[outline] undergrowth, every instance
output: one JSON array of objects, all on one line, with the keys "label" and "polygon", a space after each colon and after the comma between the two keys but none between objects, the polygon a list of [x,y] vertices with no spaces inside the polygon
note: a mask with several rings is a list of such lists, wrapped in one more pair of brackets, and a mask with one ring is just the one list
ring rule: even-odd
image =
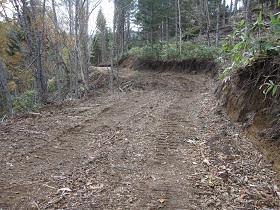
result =
[{"label": "undergrowth", "polygon": [[[259,58],[264,57],[278,56],[280,48],[280,13],[276,16],[270,13],[269,17],[269,21],[265,21],[262,13],[260,13],[255,23],[253,23],[249,30],[248,34],[245,33],[246,24],[244,19],[239,22],[235,22],[235,29],[233,33],[229,35],[227,39],[224,42],[222,46],[223,53],[227,56],[231,57],[231,64],[224,67],[224,70],[220,74],[221,79],[225,77],[230,72],[244,67],[251,64]],[[280,84],[274,83],[276,82],[272,80],[267,81],[259,88],[264,88],[263,93],[266,95],[271,92],[272,96],[274,96],[279,88]]]},{"label": "undergrowth", "polygon": [[222,51],[218,48],[214,47],[209,47],[208,45],[204,44],[182,43],[181,53],[177,44],[170,43],[167,45],[164,43],[158,42],[160,43],[155,43],[148,45],[147,45],[140,47],[134,47],[132,48],[125,54],[122,56],[137,56],[140,58],[145,58],[159,60],[180,60],[194,58],[204,58],[215,59],[219,57],[221,52]]},{"label": "undergrowth", "polygon": [[13,95],[12,99],[13,109],[15,113],[20,113],[25,111],[29,111],[28,112],[36,110],[41,107],[41,105],[38,101],[37,98],[37,94],[35,90],[26,90],[26,91],[22,93],[17,95]]}]

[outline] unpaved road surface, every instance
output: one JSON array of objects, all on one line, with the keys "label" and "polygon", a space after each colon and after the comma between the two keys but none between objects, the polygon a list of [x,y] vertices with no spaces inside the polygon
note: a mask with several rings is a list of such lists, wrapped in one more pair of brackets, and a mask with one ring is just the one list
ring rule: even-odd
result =
[{"label": "unpaved road surface", "polygon": [[[158,72],[122,70],[122,77],[121,91],[113,93],[104,92],[101,88],[95,89],[95,93],[85,100],[73,100],[47,107],[39,111],[4,121],[0,125],[1,154],[0,152],[0,209],[155,209],[280,209],[277,176],[271,169],[271,165],[266,162],[244,135],[239,125],[229,121],[218,106],[213,94],[215,86],[212,79],[202,74],[187,74],[176,72]],[[103,68],[91,74],[102,81]]]}]

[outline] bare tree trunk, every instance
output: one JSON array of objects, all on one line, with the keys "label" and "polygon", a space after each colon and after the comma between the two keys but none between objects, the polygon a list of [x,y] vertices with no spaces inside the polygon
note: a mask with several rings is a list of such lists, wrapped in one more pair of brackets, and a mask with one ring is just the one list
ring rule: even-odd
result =
[{"label": "bare tree trunk", "polygon": [[35,79],[37,91],[38,91],[39,101],[44,104],[46,104],[48,99],[47,90],[47,81],[45,73],[44,64],[44,56],[43,51],[44,43],[45,22],[46,0],[43,1],[42,7],[37,7],[36,3],[32,0],[30,0],[30,7],[26,0],[21,0],[21,10],[20,12],[19,2],[16,0],[14,0],[14,4],[18,13],[18,16],[20,24],[23,29],[31,58],[30,62],[33,70],[33,75]]},{"label": "bare tree trunk", "polygon": [[121,36],[121,40],[120,53],[118,53],[118,55],[124,53],[125,37],[125,15],[124,6],[122,3],[121,7],[122,5],[121,12],[121,18],[119,22],[120,22],[120,24],[121,32],[120,30]]},{"label": "bare tree trunk", "polygon": [[204,0],[199,0],[198,7],[199,5],[200,14],[198,20],[199,18],[198,24],[200,29],[199,34],[199,36],[201,36],[204,30],[203,31],[203,26],[205,17],[204,8]]},{"label": "bare tree trunk", "polygon": [[107,57],[106,42],[106,28],[104,27],[101,32],[101,62],[104,63],[107,61]]},{"label": "bare tree trunk", "polygon": [[182,33],[181,18],[181,11],[180,0],[177,0],[178,12],[178,16],[179,32],[179,52],[181,56],[182,53]]},{"label": "bare tree trunk", "polygon": [[225,26],[226,22],[226,0],[223,0],[222,6],[223,10],[222,9],[223,13],[222,24],[222,27]]},{"label": "bare tree trunk", "polygon": [[207,38],[208,46],[210,46],[210,23],[211,25],[210,21],[210,17],[208,5],[208,0],[205,0],[204,2],[204,6],[206,18],[207,22],[206,21],[207,25]]},{"label": "bare tree trunk", "polygon": [[108,67],[108,77],[109,89],[112,90],[113,88],[113,76],[114,60],[115,52],[118,53],[118,49],[115,48],[118,48],[116,40],[116,21],[118,9],[118,0],[114,0],[114,10],[113,27],[113,35],[111,45],[111,65],[110,70]]},{"label": "bare tree trunk", "polygon": [[130,10],[127,14],[126,27],[127,32],[126,39],[125,50],[129,50],[129,48],[131,40],[131,35],[130,20]]},{"label": "bare tree trunk", "polygon": [[168,16],[166,16],[166,52],[168,58],[169,52],[169,23]]},{"label": "bare tree trunk", "polygon": [[176,45],[176,49],[178,49],[178,11],[177,0],[174,1],[175,6],[174,4],[175,12],[175,31]]},{"label": "bare tree trunk", "polygon": [[[237,22],[237,12],[238,0],[234,0],[233,13],[234,16],[233,21],[236,22]],[[234,31],[236,27],[235,28],[235,24],[232,24],[233,26]]]},{"label": "bare tree trunk", "polygon": [[60,101],[62,100],[61,95],[61,80],[59,60],[59,55],[58,44],[59,46],[58,40],[59,36],[58,31],[59,31],[57,18],[55,6],[55,1],[53,0],[52,1],[53,16],[54,22],[55,31],[54,40],[54,55],[56,71],[56,77],[58,93],[58,101]]},{"label": "bare tree trunk", "polygon": [[[71,40],[68,53],[69,63],[70,72],[69,81],[69,87],[70,97],[73,97],[73,77],[72,79],[73,73],[73,53],[72,40]],[[68,4],[69,20],[69,27],[70,39],[72,39],[73,36],[74,38],[73,29],[73,4],[72,0],[68,0]],[[74,48],[75,50],[75,47]],[[76,88],[75,89],[76,91]]]},{"label": "bare tree trunk", "polygon": [[13,110],[11,96],[8,86],[8,83],[5,70],[4,71],[4,67],[1,60],[0,61],[0,81],[3,87],[5,93],[7,106],[9,111],[9,114],[12,115],[13,115]]},{"label": "bare tree trunk", "polygon": [[234,0],[234,16],[236,14],[237,10],[238,0]]},{"label": "bare tree trunk", "polygon": [[79,96],[79,86],[78,82],[79,78],[79,64],[78,51],[79,41],[78,36],[79,20],[80,16],[79,11],[79,0],[76,0],[75,11],[74,34],[75,32],[74,39],[75,46],[74,49],[74,54],[75,72],[75,97],[78,98]]},{"label": "bare tree trunk", "polygon": [[35,14],[36,15],[40,16],[40,13],[36,12],[36,6],[34,1],[30,0],[32,11],[31,19],[33,19],[32,21],[34,24],[34,31],[35,39],[37,47],[36,52],[35,51],[37,57],[36,62],[36,70],[35,68],[36,74],[36,79],[39,95],[39,100],[44,104],[48,103],[47,102],[47,81],[44,69],[44,63],[43,46],[44,38],[43,38],[45,26],[45,12],[46,0],[43,1],[42,16],[41,18],[42,24],[38,24]]},{"label": "bare tree trunk", "polygon": [[231,0],[230,3],[230,12],[229,23],[231,23],[231,21],[233,10],[233,0]]},{"label": "bare tree trunk", "polygon": [[83,1],[80,8],[80,15],[81,13],[80,21],[80,25],[79,23],[80,29],[80,35],[81,39],[80,44],[80,49],[81,67],[81,71],[83,82],[87,91],[89,90],[89,71],[88,73],[89,65],[89,49],[88,44],[89,40],[88,33],[88,29],[89,9],[89,1],[87,0],[83,0]]},{"label": "bare tree trunk", "polygon": [[246,0],[246,4],[244,5],[245,7],[246,13],[246,17],[245,30],[245,34],[248,39],[249,36],[249,29],[251,25],[251,19],[250,14],[251,16],[251,0]]},{"label": "bare tree trunk", "polygon": [[220,16],[221,6],[221,2],[219,2],[221,1],[217,2],[217,12],[216,23],[217,21],[216,26],[216,47],[218,46],[219,42],[220,26]]}]

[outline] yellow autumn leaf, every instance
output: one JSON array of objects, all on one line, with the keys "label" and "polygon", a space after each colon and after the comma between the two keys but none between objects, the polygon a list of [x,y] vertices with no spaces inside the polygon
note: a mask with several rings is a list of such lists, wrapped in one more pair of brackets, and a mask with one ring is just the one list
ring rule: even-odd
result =
[{"label": "yellow autumn leaf", "polygon": [[10,91],[14,91],[16,89],[16,85],[14,81],[10,81],[8,84],[9,89]]}]

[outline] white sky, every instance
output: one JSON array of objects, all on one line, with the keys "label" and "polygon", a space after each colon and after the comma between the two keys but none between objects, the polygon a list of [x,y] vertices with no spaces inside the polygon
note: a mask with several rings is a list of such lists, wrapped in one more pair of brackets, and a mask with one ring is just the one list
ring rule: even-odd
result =
[{"label": "white sky", "polygon": [[[102,7],[103,12],[105,16],[107,22],[107,26],[112,28],[113,22],[113,13],[114,9],[113,0],[102,0],[102,1],[99,7],[94,11],[93,10],[93,14],[90,18],[90,31],[94,29],[96,25],[96,20],[98,12],[100,7]],[[226,0],[226,4],[230,6],[231,0]],[[239,3],[239,7],[241,4],[242,3]]]},{"label": "white sky", "polygon": [[102,1],[98,8],[95,9],[92,14],[89,21],[89,25],[90,31],[94,30],[96,26],[96,21],[99,9],[102,8],[105,18],[106,18],[107,26],[112,28],[113,22],[113,17],[114,7],[113,0],[109,1],[110,0],[102,0]]},{"label": "white sky", "polygon": [[[92,31],[95,32],[96,24],[97,15],[100,7],[101,7],[105,16],[107,24],[107,26],[112,28],[113,22],[113,15],[114,7],[113,0],[102,0],[101,4],[93,11],[89,21],[89,31],[92,32]],[[226,4],[230,5],[231,0],[226,0]],[[1,6],[0,9],[1,10],[2,10]],[[94,2],[93,0],[92,2]],[[7,12],[9,12],[8,10]],[[240,6],[240,3],[239,4]]]},{"label": "white sky", "polygon": [[[89,24],[89,29],[90,31],[95,30],[96,26],[96,21],[99,9],[101,7],[105,16],[107,22],[107,26],[112,28],[113,22],[113,15],[114,7],[113,0],[102,0],[101,4],[93,11],[91,17],[90,15]],[[11,4],[6,4],[7,8],[6,9],[8,16],[12,15],[12,10],[9,8],[12,8]],[[67,15],[63,9],[62,10],[57,8],[57,12],[58,14],[61,13],[67,16]],[[0,11],[2,11],[2,7],[0,5]],[[93,0],[92,3],[96,2],[96,0]],[[48,1],[49,3],[51,2],[49,1]],[[0,1],[1,3],[1,0]]]}]

